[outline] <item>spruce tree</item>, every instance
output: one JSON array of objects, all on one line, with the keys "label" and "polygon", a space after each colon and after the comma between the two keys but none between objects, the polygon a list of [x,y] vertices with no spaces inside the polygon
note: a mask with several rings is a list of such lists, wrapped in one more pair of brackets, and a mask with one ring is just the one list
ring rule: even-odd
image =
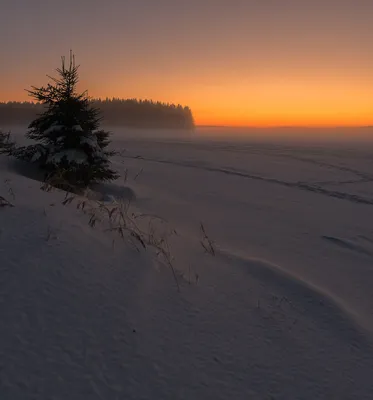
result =
[{"label": "spruce tree", "polygon": [[58,174],[71,185],[85,187],[90,184],[102,181],[115,180],[119,176],[110,167],[109,157],[115,153],[108,150],[110,132],[100,129],[101,119],[99,115],[99,110],[93,106],[86,91],[82,93],[77,93],[77,85],[79,81],[78,68],[76,64],[74,55],[70,52],[70,58],[68,66],[66,66],[65,57],[62,57],[62,66],[56,70],[58,74],[58,78],[48,77],[53,81],[45,87],[38,88],[33,86],[31,90],[27,90],[30,95],[44,106],[44,112],[31,122],[26,136],[39,143],[24,148],[18,151],[18,156],[29,161],[36,163],[50,175]]}]

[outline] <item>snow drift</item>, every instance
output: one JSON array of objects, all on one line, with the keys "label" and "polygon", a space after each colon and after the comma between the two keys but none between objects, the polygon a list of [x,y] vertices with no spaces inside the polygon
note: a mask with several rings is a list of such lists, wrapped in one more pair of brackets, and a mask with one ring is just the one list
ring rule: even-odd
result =
[{"label": "snow drift", "polygon": [[[126,140],[117,135],[114,145],[123,152],[114,158],[114,167],[122,173],[115,183],[95,187],[89,199],[111,205],[119,201],[131,202],[131,213],[161,217],[166,227],[177,232],[168,239],[180,292],[172,272],[151,247],[146,250],[108,230],[105,220],[89,227],[89,216],[77,208],[75,200],[63,205],[65,194],[59,191],[43,192],[35,174],[20,174],[22,169],[4,157],[0,158],[0,194],[15,206],[0,207],[0,309],[3,327],[0,332],[0,393],[2,399],[66,398],[77,399],[333,399],[370,399],[373,391],[372,303],[373,208],[370,202],[354,202],[354,198],[373,199],[370,150],[317,149],[259,144]],[[215,255],[208,254],[201,245],[201,221],[214,248]],[[346,196],[332,196],[335,191]]]}]

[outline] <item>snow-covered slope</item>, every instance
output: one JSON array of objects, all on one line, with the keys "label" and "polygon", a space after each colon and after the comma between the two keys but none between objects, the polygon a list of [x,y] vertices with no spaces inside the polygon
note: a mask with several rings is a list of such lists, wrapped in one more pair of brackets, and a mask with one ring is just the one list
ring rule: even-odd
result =
[{"label": "snow-covered slope", "polygon": [[[284,145],[123,139],[118,134],[114,139],[115,148],[125,150],[113,160],[122,177],[117,182],[96,188],[96,197],[108,202],[120,198],[131,199],[133,212],[163,217],[169,230],[177,230],[168,240],[180,290],[176,286],[172,271],[157,259],[156,251],[139,249],[106,230],[105,220],[91,229],[88,216],[76,208],[76,200],[63,206],[64,193],[40,191],[40,182],[4,158],[0,159],[0,191],[15,207],[0,207],[0,392],[0,399],[352,399],[370,399],[373,395],[373,319],[372,315],[373,253],[373,164],[370,150],[350,150],[334,148],[312,148]],[[215,256],[205,252],[200,242],[207,243],[200,228],[201,221],[213,244]]]}]

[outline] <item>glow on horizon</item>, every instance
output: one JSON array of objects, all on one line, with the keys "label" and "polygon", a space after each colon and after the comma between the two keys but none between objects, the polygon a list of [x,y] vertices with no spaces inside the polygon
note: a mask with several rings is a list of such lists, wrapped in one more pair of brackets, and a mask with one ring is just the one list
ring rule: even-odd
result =
[{"label": "glow on horizon", "polygon": [[[373,125],[373,87],[368,87],[361,83],[332,82],[329,78],[325,82],[314,80],[297,81],[289,79],[275,82],[261,82],[257,81],[249,82],[243,87],[231,84],[208,88],[191,84],[186,84],[186,89],[177,93],[172,90],[165,94],[160,88],[154,88],[150,93],[149,86],[120,89],[120,85],[107,91],[100,90],[82,78],[81,87],[94,87],[88,91],[90,96],[104,98],[109,97],[150,99],[187,105],[192,109],[196,125],[249,126],[269,127],[278,126],[360,126]],[[26,92],[23,90],[17,93],[2,92],[1,101],[15,100],[20,101],[31,101]],[[47,78],[40,79],[42,85],[47,82]],[[203,89],[203,96],[199,95]]]},{"label": "glow on horizon", "polygon": [[[197,125],[256,126],[362,126],[373,125],[373,30],[373,2],[360,2],[349,0],[316,0],[307,3],[296,0],[271,1],[232,0],[230,7],[226,1],[218,0],[201,2],[194,0],[180,4],[170,0],[159,0],[156,8],[154,0],[110,0],[112,8],[97,0],[65,1],[77,7],[75,14],[69,15],[67,6],[60,9],[60,18],[55,19],[55,32],[40,24],[40,30],[34,30],[34,25],[57,13],[58,3],[51,6],[51,0],[38,0],[39,8],[30,3],[17,8],[16,2],[6,0],[7,17],[0,26],[0,35],[15,37],[11,44],[1,43],[2,54],[8,54],[6,62],[0,64],[0,101],[17,100],[30,100],[25,91],[32,85],[38,86],[47,84],[46,74],[51,74],[59,66],[60,58],[72,48],[81,67],[81,89],[88,89],[90,96],[149,99],[190,106]],[[80,21],[86,11],[91,22],[86,25]],[[109,22],[102,30],[92,29],[105,21]],[[71,30],[65,30],[65,20],[68,14]],[[18,19],[19,24],[8,23]],[[96,2],[97,9],[90,5]]]}]

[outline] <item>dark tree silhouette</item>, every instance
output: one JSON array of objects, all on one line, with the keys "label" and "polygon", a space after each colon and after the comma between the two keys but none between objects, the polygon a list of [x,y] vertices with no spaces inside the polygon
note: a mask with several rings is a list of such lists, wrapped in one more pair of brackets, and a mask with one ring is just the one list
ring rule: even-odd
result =
[{"label": "dark tree silhouette", "polygon": [[63,173],[62,179],[73,185],[84,186],[101,181],[109,181],[117,178],[117,174],[111,169],[109,159],[114,153],[106,149],[109,144],[109,132],[99,129],[100,121],[99,110],[93,106],[86,92],[78,93],[76,89],[79,80],[78,67],[75,63],[75,57],[71,52],[68,66],[66,66],[65,58],[62,56],[62,67],[57,69],[58,78],[48,77],[53,81],[45,87],[38,88],[34,87],[27,92],[43,106],[43,112],[31,122],[26,136],[39,143],[16,150],[15,156],[36,163],[50,174]]},{"label": "dark tree silhouette", "polygon": [[[91,99],[92,106],[99,108],[103,116],[105,124],[109,126],[123,126],[145,128],[156,128],[189,129],[194,128],[195,125],[191,109],[185,106],[165,103],[148,100],[108,98],[104,99]],[[8,102],[6,103],[0,103],[0,124],[7,125],[21,125],[27,123],[32,119],[36,118],[37,114],[44,111],[43,105],[39,103],[25,102]]]}]

